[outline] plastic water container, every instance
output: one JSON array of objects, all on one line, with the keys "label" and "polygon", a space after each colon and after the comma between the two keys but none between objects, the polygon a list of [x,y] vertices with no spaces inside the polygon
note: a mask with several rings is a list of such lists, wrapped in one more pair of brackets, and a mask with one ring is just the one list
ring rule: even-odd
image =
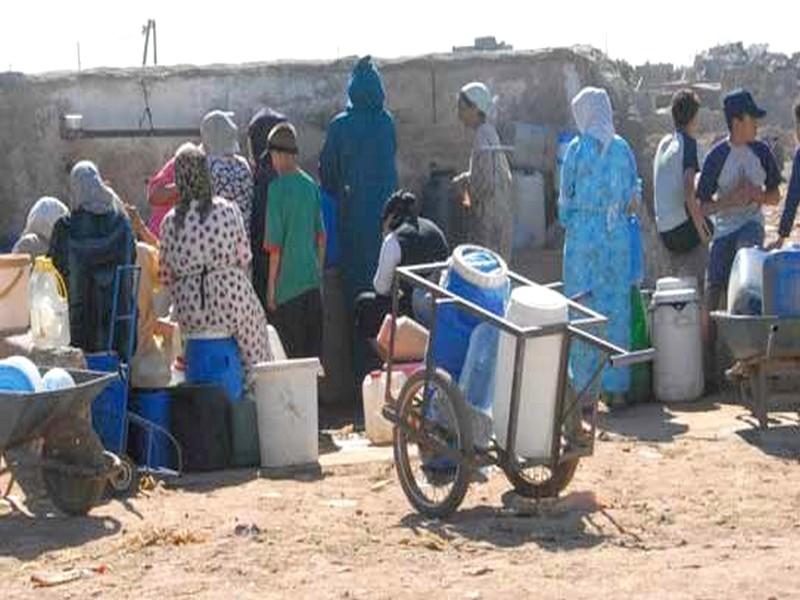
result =
[{"label": "plastic water container", "polygon": [[117,373],[120,377],[110,382],[95,399],[92,404],[91,414],[93,427],[105,449],[118,454],[123,454],[127,451],[128,425],[127,413],[128,409],[128,378],[126,366],[121,368],[118,356],[112,352],[91,354],[85,355],[87,366],[90,370],[109,373]]},{"label": "plastic water container", "polygon": [[64,368],[52,368],[42,378],[43,389],[49,391],[68,389],[77,387],[73,378]]},{"label": "plastic water container", "polygon": [[794,244],[785,249],[773,252],[765,257],[763,267],[764,314],[782,317],[800,317],[800,245]]},{"label": "plastic water container", "polygon": [[[515,451],[518,456],[529,459],[549,459],[552,453],[553,433],[560,371],[562,363],[564,332],[541,337],[531,338],[521,343],[526,344],[522,378]],[[542,326],[564,324],[568,322],[568,303],[564,296],[552,290],[538,285],[517,288],[512,292],[506,319],[521,327]],[[501,332],[500,337],[496,371],[493,415],[495,437],[501,448],[507,448],[507,437],[517,339],[509,334]]]},{"label": "plastic water container", "polygon": [[747,315],[761,315],[763,311],[764,280],[763,273],[763,265],[767,254],[763,249],[756,247],[740,249],[736,254],[731,271],[727,293],[727,309],[730,314]]},{"label": "plastic water container", "polygon": [[287,360],[286,352],[279,334],[274,326],[268,324],[268,339],[273,356],[273,360]]},{"label": "plastic water container", "polygon": [[657,399],[665,402],[682,402],[695,400],[702,396],[704,387],[703,357],[702,346],[700,311],[696,289],[692,287],[675,288],[674,278],[667,282],[659,281],[652,300],[653,322],[652,339],[656,352],[653,369],[655,393]]},{"label": "plastic water container", "polygon": [[469,410],[473,427],[473,439],[478,447],[486,447],[491,437],[492,431],[492,411],[495,389],[495,378],[500,331],[490,323],[480,323],[472,333],[467,354],[459,383]]},{"label": "plastic water container", "polygon": [[260,444],[261,466],[268,469],[307,466],[318,462],[318,414],[317,379],[321,374],[321,365],[317,357],[258,364],[254,367],[257,419]]},{"label": "plastic water container", "polygon": [[234,337],[219,337],[215,338],[200,334],[187,336],[186,347],[184,356],[186,371],[186,382],[190,384],[217,384],[225,389],[231,402],[237,402],[242,399],[244,384],[244,374],[238,346]]},{"label": "plastic water container", "polygon": [[[374,371],[366,376],[362,384],[362,393],[366,435],[372,444],[377,445],[391,444],[393,438],[393,424],[385,419],[382,414],[385,398],[386,382],[387,376],[385,371]],[[398,396],[407,378],[402,371],[394,370],[392,374],[392,394],[394,398]]]},{"label": "plastic water container", "polygon": [[0,335],[10,335],[24,332],[28,330],[30,321],[29,286],[31,258],[28,254],[1,254],[0,259]]},{"label": "plastic water container", "polygon": [[[503,315],[509,291],[509,282],[506,264],[500,256],[489,250],[478,246],[463,245],[456,248],[450,260],[450,266],[445,275],[444,287],[454,294],[479,306],[496,315]],[[436,365],[444,369],[458,382],[468,350],[471,335],[480,320],[451,304],[445,304],[438,309],[435,340],[429,347]]]},{"label": "plastic water container", "polygon": [[66,284],[49,257],[36,257],[29,285],[31,338],[35,347],[42,348],[64,347],[70,345],[70,323]]},{"label": "plastic water container", "polygon": [[513,235],[513,248],[517,250],[532,245],[537,248],[544,247],[546,239],[545,181],[542,175],[538,173],[528,174],[518,171],[513,173],[513,182],[514,204],[516,211],[516,216]]},{"label": "plastic water container", "polygon": [[7,392],[29,393],[42,391],[45,389],[43,381],[38,369],[34,363],[27,358],[22,356],[13,356],[6,359],[0,360],[0,390]]},{"label": "plastic water container", "polygon": [[[175,469],[176,465],[175,451],[169,438],[159,431],[146,428],[136,425],[132,425],[130,447],[131,453],[138,464],[154,469],[161,468]],[[170,389],[134,390],[131,406],[132,412],[171,433],[172,429],[172,397]]]}]

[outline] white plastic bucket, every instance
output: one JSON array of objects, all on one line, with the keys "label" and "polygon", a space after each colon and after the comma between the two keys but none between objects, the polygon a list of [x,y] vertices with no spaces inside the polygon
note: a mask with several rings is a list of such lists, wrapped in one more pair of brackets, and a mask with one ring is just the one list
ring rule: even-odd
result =
[{"label": "white plastic bucket", "polygon": [[255,381],[255,397],[260,445],[261,466],[265,468],[277,468],[296,467],[314,464],[318,461],[318,417],[317,378],[322,373],[319,358],[289,360],[258,364],[253,369]]},{"label": "white plastic bucket", "polygon": [[[380,371],[374,371],[366,376],[362,385],[362,394],[366,436],[373,445],[383,445],[390,444],[393,439],[393,424],[384,418],[382,411],[384,405],[386,385],[386,372]],[[398,396],[407,378],[402,371],[394,370],[392,374],[392,394],[394,398]]]},{"label": "white plastic bucket", "polygon": [[22,333],[28,330],[30,322],[30,307],[29,288],[31,257],[26,254],[1,254],[0,259],[0,335],[8,335]]},{"label": "white plastic bucket", "polygon": [[[546,336],[530,338],[526,342],[519,409],[515,454],[527,459],[546,459],[551,457],[556,403],[562,357],[564,332]],[[506,318],[520,327],[543,326],[561,324],[568,322],[568,303],[563,295],[539,285],[516,288],[512,293]],[[496,370],[493,414],[495,438],[500,447],[507,448],[507,435],[514,370],[516,338],[506,333],[501,333]]]}]

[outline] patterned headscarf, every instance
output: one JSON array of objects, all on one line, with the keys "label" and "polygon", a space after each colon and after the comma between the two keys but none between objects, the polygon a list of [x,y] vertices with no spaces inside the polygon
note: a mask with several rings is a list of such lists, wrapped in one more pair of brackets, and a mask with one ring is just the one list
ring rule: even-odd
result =
[{"label": "patterned headscarf", "polygon": [[211,210],[212,202],[212,189],[207,165],[206,156],[203,151],[192,143],[187,143],[180,147],[176,154],[175,163],[175,182],[179,193],[180,199],[175,209],[176,213],[176,224],[179,229],[183,227],[184,221],[192,201],[197,201],[201,224]]},{"label": "patterned headscarf", "polygon": [[73,211],[82,210],[99,215],[115,212],[125,214],[123,205],[114,190],[104,183],[97,167],[93,162],[86,160],[77,162],[70,173],[71,202]]},{"label": "patterned headscarf", "polygon": [[601,142],[604,154],[607,151],[615,136],[615,130],[613,120],[613,111],[608,93],[603,88],[585,87],[572,101],[572,108],[574,117],[579,130],[584,135],[589,135]]},{"label": "patterned headscarf", "polygon": [[209,157],[229,156],[239,153],[238,129],[231,117],[232,113],[219,110],[215,110],[206,114],[201,123],[201,137],[204,150]]}]

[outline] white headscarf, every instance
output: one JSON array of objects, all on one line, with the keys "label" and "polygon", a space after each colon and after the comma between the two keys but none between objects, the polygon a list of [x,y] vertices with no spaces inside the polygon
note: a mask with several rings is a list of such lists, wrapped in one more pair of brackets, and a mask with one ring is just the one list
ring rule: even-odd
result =
[{"label": "white headscarf", "polygon": [[572,108],[574,117],[579,130],[584,135],[590,135],[602,143],[603,153],[607,151],[615,136],[615,130],[613,122],[613,111],[608,93],[602,88],[586,87],[572,99]]},{"label": "white headscarf", "polygon": [[93,162],[86,160],[78,162],[73,168],[70,175],[71,205],[73,212],[80,209],[95,214],[105,214],[115,212],[124,213],[124,206],[115,192],[103,182],[97,167]]},{"label": "white headscarf", "polygon": [[481,82],[471,82],[462,87],[460,92],[488,118],[494,117],[495,100],[487,86]]},{"label": "white headscarf", "polygon": [[45,196],[39,199],[29,211],[25,227],[20,238],[15,245],[13,251],[21,253],[28,253],[35,257],[46,254],[48,251],[53,229],[56,223],[60,218],[69,214],[68,207],[54,197]]},{"label": "white headscarf", "polygon": [[206,114],[201,123],[201,135],[203,148],[208,157],[230,156],[239,153],[238,129],[231,117],[232,113],[219,110],[215,110]]}]

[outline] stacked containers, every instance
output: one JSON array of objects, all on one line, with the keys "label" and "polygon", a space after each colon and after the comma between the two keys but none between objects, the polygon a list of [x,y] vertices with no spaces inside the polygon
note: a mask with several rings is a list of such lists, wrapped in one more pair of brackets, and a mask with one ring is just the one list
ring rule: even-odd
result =
[{"label": "stacked containers", "polygon": [[242,399],[244,388],[243,382],[244,375],[237,342],[233,337],[215,337],[206,334],[187,336],[185,355],[186,369],[186,382],[192,384],[215,384],[224,388],[231,402],[236,403]]}]

